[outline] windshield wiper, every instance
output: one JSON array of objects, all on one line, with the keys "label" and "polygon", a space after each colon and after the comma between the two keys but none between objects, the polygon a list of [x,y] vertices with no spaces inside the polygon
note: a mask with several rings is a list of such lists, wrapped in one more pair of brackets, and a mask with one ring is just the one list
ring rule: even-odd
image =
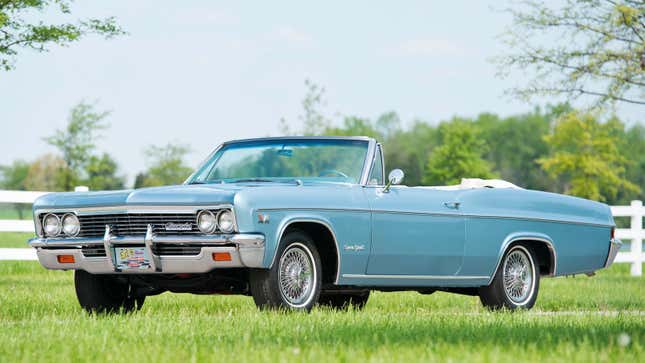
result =
[{"label": "windshield wiper", "polygon": [[217,179],[213,180],[203,181],[199,180],[191,181],[192,182],[188,183],[189,185],[198,184],[209,184],[222,183],[224,182],[220,179]]},{"label": "windshield wiper", "polygon": [[278,180],[259,178],[248,178],[244,179],[239,179],[232,181],[229,182],[232,183],[240,183],[251,182],[255,182],[280,183],[285,183],[292,182],[298,185],[302,185],[302,181],[298,180],[299,179]]}]

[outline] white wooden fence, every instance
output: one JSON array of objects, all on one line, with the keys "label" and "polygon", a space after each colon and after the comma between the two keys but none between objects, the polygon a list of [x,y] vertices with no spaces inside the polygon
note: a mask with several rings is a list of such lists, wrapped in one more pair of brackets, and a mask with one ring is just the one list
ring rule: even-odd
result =
[{"label": "white wooden fence", "polygon": [[[631,263],[631,275],[636,276],[642,276],[642,265],[645,260],[642,247],[642,243],[645,238],[645,232],[642,221],[645,214],[645,208],[641,200],[635,200],[628,206],[611,206],[611,210],[614,217],[631,217],[631,224],[629,229],[616,229],[616,237],[626,242],[631,241],[630,252],[619,252],[615,261],[617,263]],[[12,191],[0,190],[0,203],[20,203],[31,204],[36,198],[48,192]],[[0,220],[0,232],[34,232],[33,220]],[[0,248],[0,260],[27,260],[36,259],[34,251],[30,249]],[[77,187],[75,191],[88,191],[87,187]]]},{"label": "white wooden fence", "polygon": [[631,263],[631,276],[643,276],[642,264],[645,260],[642,247],[642,243],[645,238],[645,230],[643,230],[643,218],[645,215],[645,208],[642,201],[638,200],[633,200],[629,206],[611,206],[611,210],[614,217],[631,217],[630,229],[616,229],[615,236],[625,242],[631,240],[630,252],[619,252],[615,261],[617,263]]}]

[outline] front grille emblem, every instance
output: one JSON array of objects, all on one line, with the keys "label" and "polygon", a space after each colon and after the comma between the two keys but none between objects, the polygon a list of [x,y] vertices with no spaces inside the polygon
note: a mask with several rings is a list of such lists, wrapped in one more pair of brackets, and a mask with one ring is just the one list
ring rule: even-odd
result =
[{"label": "front grille emblem", "polygon": [[191,231],[192,229],[192,223],[174,223],[170,222],[165,224],[165,230],[168,231]]}]

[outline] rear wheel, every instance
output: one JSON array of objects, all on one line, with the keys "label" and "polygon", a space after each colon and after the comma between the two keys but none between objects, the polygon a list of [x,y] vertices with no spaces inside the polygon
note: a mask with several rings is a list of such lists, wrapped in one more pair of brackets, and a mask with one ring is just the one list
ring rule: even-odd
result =
[{"label": "rear wheel", "polygon": [[324,306],[329,307],[333,309],[347,309],[351,306],[357,309],[363,309],[367,302],[371,291],[364,291],[366,292],[346,293],[321,293],[318,303],[320,306]]},{"label": "rear wheel", "polygon": [[309,311],[316,303],[320,294],[320,288],[322,280],[322,269],[319,255],[311,238],[305,233],[298,231],[288,232],[282,239],[278,253],[278,258],[270,269],[257,269],[250,272],[250,280],[251,292],[257,306],[262,309],[284,309]]},{"label": "rear wheel", "polygon": [[91,313],[109,313],[128,312],[141,309],[145,300],[145,296],[135,296],[131,285],[113,276],[107,275],[94,275],[82,270],[75,270],[75,289],[78,300],[82,308]]},{"label": "rear wheel", "polygon": [[539,273],[538,266],[535,254],[526,247],[522,245],[515,245],[508,249],[501,262],[490,285],[479,289],[480,299],[484,306],[491,309],[498,309],[505,308],[513,310],[516,309],[529,309],[533,307],[537,298],[539,287]]}]

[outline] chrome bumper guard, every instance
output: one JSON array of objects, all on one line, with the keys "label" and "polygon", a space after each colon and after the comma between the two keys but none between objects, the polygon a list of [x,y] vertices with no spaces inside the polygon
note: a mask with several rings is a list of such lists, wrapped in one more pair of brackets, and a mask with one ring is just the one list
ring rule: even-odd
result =
[{"label": "chrome bumper guard", "polygon": [[[193,235],[161,236],[155,236],[149,224],[145,237],[137,236],[113,236],[108,225],[103,238],[67,238],[59,239],[35,238],[30,240],[29,244],[37,250],[37,255],[40,262],[45,268],[63,270],[78,269],[97,274],[128,273],[140,274],[159,273],[203,273],[218,268],[242,267],[261,268],[264,257],[265,239],[262,234],[221,234],[197,236]],[[114,247],[120,245],[140,245],[146,248],[147,252],[151,258],[151,268],[146,270],[117,270],[115,266]],[[201,252],[197,255],[160,256],[153,254],[153,245],[164,244],[179,244],[202,245]],[[86,257],[82,251],[82,246],[104,245],[106,256],[96,257]],[[212,254],[217,252],[228,252],[231,257],[231,261],[215,261]],[[74,263],[61,263],[57,260],[59,255],[74,255]]]},{"label": "chrome bumper guard", "polygon": [[607,259],[604,267],[607,268],[612,265],[622,244],[622,242],[618,239],[613,239],[610,241],[610,245]]}]

